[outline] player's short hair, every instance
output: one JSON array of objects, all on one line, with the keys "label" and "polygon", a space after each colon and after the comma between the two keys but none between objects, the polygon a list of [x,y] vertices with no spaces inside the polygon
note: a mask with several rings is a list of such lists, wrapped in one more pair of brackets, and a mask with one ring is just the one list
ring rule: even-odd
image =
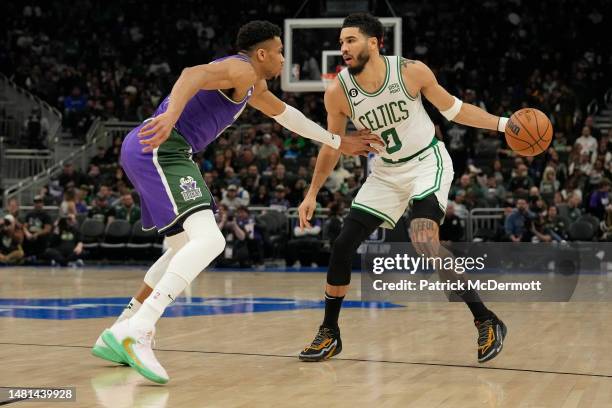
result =
[{"label": "player's short hair", "polygon": [[281,37],[281,30],[279,26],[267,21],[255,20],[243,25],[239,30],[237,35],[236,46],[241,51],[252,51],[255,46],[260,43],[271,39],[275,37]]},{"label": "player's short hair", "polygon": [[346,17],[341,28],[352,27],[357,27],[363,33],[370,37],[374,37],[378,40],[379,46],[382,46],[383,42],[384,31],[383,26],[379,19],[368,13],[355,13]]}]

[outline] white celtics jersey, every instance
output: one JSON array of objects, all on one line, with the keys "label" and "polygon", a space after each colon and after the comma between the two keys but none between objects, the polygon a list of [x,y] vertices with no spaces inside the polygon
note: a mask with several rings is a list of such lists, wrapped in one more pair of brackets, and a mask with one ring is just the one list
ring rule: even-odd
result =
[{"label": "white celtics jersey", "polygon": [[432,143],[435,136],[434,126],[423,106],[420,93],[416,96],[411,96],[403,82],[400,65],[402,57],[394,56],[382,56],[386,66],[386,75],[382,86],[376,91],[372,93],[366,92],[357,84],[357,80],[350,74],[346,68],[339,73],[338,77],[350,105],[351,119],[357,129],[368,129],[382,138],[386,145],[385,152],[379,156],[384,163],[401,163],[409,160]]}]

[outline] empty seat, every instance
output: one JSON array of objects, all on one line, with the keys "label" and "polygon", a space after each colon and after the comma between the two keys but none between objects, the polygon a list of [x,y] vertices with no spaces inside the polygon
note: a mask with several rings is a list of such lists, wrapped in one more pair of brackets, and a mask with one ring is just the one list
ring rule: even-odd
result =
[{"label": "empty seat", "polygon": [[101,244],[101,248],[124,248],[128,242],[132,228],[131,224],[127,220],[117,219],[119,220],[114,220],[107,226],[105,235],[104,240]]},{"label": "empty seat", "polygon": [[83,221],[80,231],[84,248],[92,249],[93,248],[98,248],[101,240],[104,234],[104,225],[101,221],[88,218]]}]

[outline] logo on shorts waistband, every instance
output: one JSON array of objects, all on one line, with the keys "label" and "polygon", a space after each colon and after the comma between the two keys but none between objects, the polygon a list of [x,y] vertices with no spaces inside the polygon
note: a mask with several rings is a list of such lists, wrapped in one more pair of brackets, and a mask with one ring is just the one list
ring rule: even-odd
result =
[{"label": "logo on shorts waistband", "polygon": [[191,200],[195,200],[202,196],[201,188],[197,187],[197,182],[190,176],[180,178],[180,187],[182,191],[181,193],[184,200],[187,201]]}]

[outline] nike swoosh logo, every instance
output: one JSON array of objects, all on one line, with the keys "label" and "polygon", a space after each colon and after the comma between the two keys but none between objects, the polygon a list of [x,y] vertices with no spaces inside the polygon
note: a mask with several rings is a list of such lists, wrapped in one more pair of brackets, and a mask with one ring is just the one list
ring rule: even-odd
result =
[{"label": "nike swoosh logo", "polygon": [[365,98],[359,101],[355,101],[354,103],[354,106],[356,106],[363,102],[364,100],[365,102]]},{"label": "nike swoosh logo", "polygon": [[431,155],[431,153],[425,156],[421,157],[418,158],[419,161],[425,160],[424,159]]}]

